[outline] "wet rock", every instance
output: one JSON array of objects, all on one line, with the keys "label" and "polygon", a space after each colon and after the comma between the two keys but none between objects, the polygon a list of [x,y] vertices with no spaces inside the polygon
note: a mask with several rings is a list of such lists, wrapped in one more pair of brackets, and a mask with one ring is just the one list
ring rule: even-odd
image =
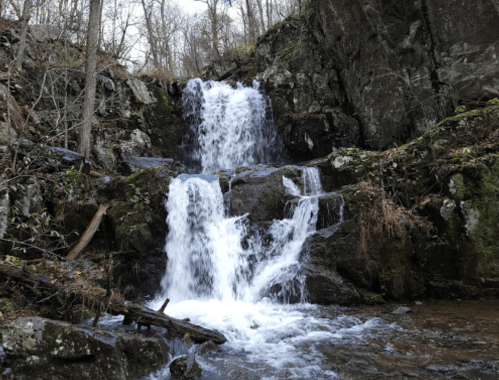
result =
[{"label": "wet rock", "polygon": [[198,346],[196,352],[197,352],[201,355],[220,351],[220,347],[212,341],[210,339],[209,341],[202,344]]},{"label": "wet rock", "polygon": [[184,131],[184,125],[182,121],[183,114],[182,95],[176,82],[174,82],[166,88],[159,86],[155,86],[149,85],[149,90],[153,92],[154,96],[158,101],[152,106],[144,111],[144,115],[147,125],[146,131],[150,137],[153,147],[154,153],[159,154],[163,157],[176,157],[178,149],[182,142],[182,138]]},{"label": "wet rock", "polygon": [[24,317],[16,320],[3,328],[3,348],[13,358],[12,368],[14,375],[28,379],[89,379],[127,379],[143,376],[165,365],[168,360],[168,347],[162,339],[148,338],[141,338],[123,333],[109,332],[73,326],[67,323],[36,317]]},{"label": "wet rock", "polygon": [[286,192],[283,183],[283,176],[290,178],[300,178],[301,174],[299,170],[292,167],[279,168],[260,166],[252,168],[238,168],[236,171],[237,175],[233,178],[230,204],[231,214],[236,215],[243,215],[249,212],[249,219],[253,222],[271,221],[275,219],[283,219],[286,200]]},{"label": "wet rock", "polygon": [[398,307],[392,311],[392,314],[397,315],[402,315],[406,314],[412,310],[408,307],[402,306],[400,306]]},{"label": "wet rock", "polygon": [[344,211],[344,199],[340,193],[331,193],[324,196],[319,197],[319,210],[316,229],[318,230],[336,225],[342,220]]},{"label": "wet rock", "polygon": [[202,372],[201,368],[197,362],[193,353],[189,353],[187,356],[183,356],[174,360],[170,365],[170,371],[173,379],[178,380],[188,380],[198,378],[200,377]]},{"label": "wet rock", "polygon": [[327,305],[352,305],[360,303],[361,297],[353,285],[347,281],[334,271],[324,266],[307,264],[303,268],[303,273],[306,277],[305,283],[307,294],[307,301],[314,304]]},{"label": "wet rock", "polygon": [[54,166],[54,170],[59,171],[64,169],[73,167],[84,173],[88,174],[90,170],[91,162],[85,159],[83,155],[77,152],[67,149],[59,147],[48,147],[49,156],[49,160]]},{"label": "wet rock", "polygon": [[303,273],[306,277],[305,283],[307,294],[308,302],[324,305],[329,305],[334,304],[345,305],[358,304],[361,300],[361,296],[352,284],[339,275],[336,270],[336,258],[332,248],[331,240],[337,228],[328,228],[320,231],[309,237],[306,242],[304,248],[304,252],[306,263],[303,268]]}]

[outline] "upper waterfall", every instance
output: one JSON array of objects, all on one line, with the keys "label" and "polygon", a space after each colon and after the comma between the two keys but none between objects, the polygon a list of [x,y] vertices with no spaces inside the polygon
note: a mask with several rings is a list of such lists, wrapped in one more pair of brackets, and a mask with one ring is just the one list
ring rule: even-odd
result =
[{"label": "upper waterfall", "polygon": [[183,101],[185,109],[184,118],[189,125],[189,130],[184,142],[183,156],[191,172],[211,173],[223,169],[233,169],[239,166],[253,166],[260,163],[279,162],[282,154],[282,145],[279,141],[268,104],[259,89],[259,82],[253,81],[253,87],[245,87],[239,83],[235,89],[225,82],[203,81],[199,79],[192,79],[188,83],[183,93]]}]

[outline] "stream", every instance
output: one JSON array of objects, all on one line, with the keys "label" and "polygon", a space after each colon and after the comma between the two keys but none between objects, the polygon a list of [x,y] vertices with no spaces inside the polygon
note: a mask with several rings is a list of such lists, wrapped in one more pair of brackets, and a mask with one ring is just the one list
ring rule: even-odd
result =
[{"label": "stream", "polygon": [[[223,195],[216,172],[271,162],[281,163],[283,153],[269,117],[269,106],[262,95],[256,82],[251,89],[238,85],[235,89],[224,83],[202,82],[197,79],[189,82],[184,94],[184,103],[190,127],[183,153],[190,156],[189,174],[183,174],[172,180],[166,204],[169,230],[165,246],[168,260],[158,299],[149,303],[151,308],[158,310],[166,296],[171,299],[166,312],[176,318],[189,318],[191,322],[223,332],[228,342],[219,347],[191,345],[188,337],[171,339],[172,359],[188,353],[194,355],[202,370],[202,379],[421,379],[445,378],[460,379],[499,379],[499,301],[455,302],[437,301],[407,305],[408,309],[396,309],[401,305],[349,308],[308,304],[302,265],[308,258],[303,248],[306,238],[316,232],[319,197],[324,194],[318,168],[296,167],[301,173],[301,179],[281,178],[287,194],[297,200],[287,218],[273,221],[265,233],[252,229],[247,215],[231,217],[226,201],[231,191]],[[170,371],[168,366],[148,378],[153,379],[169,379]],[[342,214],[335,219],[342,222]]]}]

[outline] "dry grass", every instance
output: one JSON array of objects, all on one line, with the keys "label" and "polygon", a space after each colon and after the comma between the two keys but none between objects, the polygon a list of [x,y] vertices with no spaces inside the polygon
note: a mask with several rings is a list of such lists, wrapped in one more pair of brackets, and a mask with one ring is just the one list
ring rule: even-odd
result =
[{"label": "dry grass", "polygon": [[391,199],[388,199],[382,183],[377,184],[370,180],[359,183],[359,191],[371,200],[371,204],[367,211],[363,216],[360,227],[360,235],[358,249],[358,253],[367,259],[369,255],[369,247],[373,232],[384,236],[388,238],[397,238],[403,240],[409,237],[408,233],[414,226],[421,227],[429,231],[431,225],[426,219],[414,214],[412,210],[404,207]]}]

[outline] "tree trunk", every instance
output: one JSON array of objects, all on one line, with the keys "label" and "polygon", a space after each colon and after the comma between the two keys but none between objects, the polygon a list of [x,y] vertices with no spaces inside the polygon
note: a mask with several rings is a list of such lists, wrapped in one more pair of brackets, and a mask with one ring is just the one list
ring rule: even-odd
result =
[{"label": "tree trunk", "polygon": [[26,47],[26,40],[32,3],[32,0],[25,0],[23,10],[21,21],[21,33],[18,52],[16,60],[16,68],[18,71],[22,69],[22,65],[24,60],[24,51]]},{"label": "tree trunk", "polygon": [[144,15],[146,23],[146,26],[149,38],[148,39],[151,48],[151,52],[153,59],[153,63],[156,68],[158,68],[161,66],[159,60],[159,55],[157,47],[157,39],[154,33],[152,22],[152,10],[148,11],[148,7],[149,8],[153,9],[151,4],[146,5],[145,1],[143,0],[141,2],[143,7]]},{"label": "tree trunk", "polygon": [[266,30],[265,23],[265,18],[262,4],[262,0],[257,0],[257,4],[259,9],[260,19],[261,30],[261,34],[264,34]]},{"label": "tree trunk", "polygon": [[256,32],[254,16],[250,0],[246,0],[246,4],[247,12],[246,11],[248,22],[248,27],[250,39],[250,43],[255,43],[256,39]]},{"label": "tree trunk", "polygon": [[96,76],[98,43],[101,13],[101,0],[90,0],[90,5],[89,22],[87,32],[86,62],[85,65],[85,85],[83,109],[83,118],[78,137],[78,152],[84,155],[85,159],[90,159],[91,143],[91,129],[94,110],[96,87]]}]

